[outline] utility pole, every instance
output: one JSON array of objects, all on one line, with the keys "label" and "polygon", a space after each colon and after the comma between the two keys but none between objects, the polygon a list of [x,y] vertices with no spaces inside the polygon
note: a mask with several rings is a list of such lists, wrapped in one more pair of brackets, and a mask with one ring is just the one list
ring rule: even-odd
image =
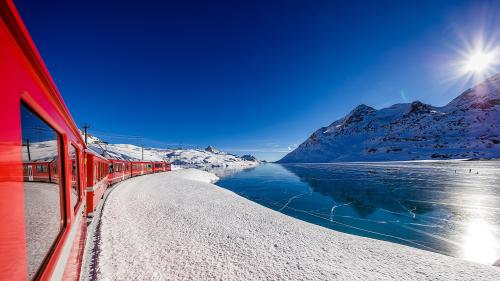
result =
[{"label": "utility pole", "polygon": [[29,139],[26,139],[27,150],[28,156],[28,160],[31,161],[30,148],[29,143]]},{"label": "utility pole", "polygon": [[140,143],[141,149],[141,160],[144,160],[144,150],[143,152],[144,147],[143,146],[141,137],[137,134],[136,139],[137,137],[137,142],[138,146]]},{"label": "utility pole", "polygon": [[87,129],[90,128],[90,125],[86,123],[83,125],[84,130],[85,142],[86,146],[87,144]]}]

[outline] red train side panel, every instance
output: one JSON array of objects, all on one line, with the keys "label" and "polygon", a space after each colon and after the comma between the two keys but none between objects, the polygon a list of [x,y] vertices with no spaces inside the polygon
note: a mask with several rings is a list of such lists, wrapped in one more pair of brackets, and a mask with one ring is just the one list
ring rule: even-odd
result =
[{"label": "red train side panel", "polygon": [[130,177],[131,176],[130,169],[130,162],[123,160],[112,159],[108,159],[110,163],[110,165],[108,179],[109,184],[111,185],[124,180]]},{"label": "red train side panel", "polygon": [[108,184],[109,162],[108,160],[94,152],[90,150],[86,150],[86,158],[87,168],[86,172],[87,180],[87,214],[94,212],[99,203],[103,196],[107,188]]},{"label": "red train side panel", "polygon": [[169,162],[161,161],[157,161],[153,164],[154,169],[154,173],[169,171],[171,170],[171,164]]},{"label": "red train side panel", "polygon": [[132,162],[132,170],[131,175],[133,176],[137,176],[147,174],[149,174],[153,172],[152,164],[151,162],[139,161],[136,161]]},{"label": "red train side panel", "polygon": [[32,181],[49,182],[58,183],[59,180],[57,171],[58,169],[58,159],[53,159],[49,161],[44,161],[44,160],[37,162],[23,162],[23,176],[25,181]]},{"label": "red train side panel", "polygon": [[78,280],[83,246],[80,238],[85,236],[84,195],[85,178],[80,176],[84,171],[83,153],[85,145],[71,116],[55,86],[14,6],[13,1],[0,1],[0,80],[2,100],[2,109],[0,113],[0,214],[3,222],[0,231],[0,280],[61,280],[64,274],[66,280]]}]

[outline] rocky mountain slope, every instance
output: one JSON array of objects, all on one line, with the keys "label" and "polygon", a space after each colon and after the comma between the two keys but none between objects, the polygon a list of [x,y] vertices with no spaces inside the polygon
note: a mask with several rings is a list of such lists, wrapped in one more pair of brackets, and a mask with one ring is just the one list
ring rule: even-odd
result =
[{"label": "rocky mountain slope", "polygon": [[405,160],[483,158],[500,157],[500,73],[461,94],[445,106],[441,107],[436,107],[417,101],[410,103],[396,104],[390,107],[378,110],[366,105],[360,105],[344,117],[316,131],[303,143],[278,162],[285,163],[306,163],[354,161],[376,161]]}]

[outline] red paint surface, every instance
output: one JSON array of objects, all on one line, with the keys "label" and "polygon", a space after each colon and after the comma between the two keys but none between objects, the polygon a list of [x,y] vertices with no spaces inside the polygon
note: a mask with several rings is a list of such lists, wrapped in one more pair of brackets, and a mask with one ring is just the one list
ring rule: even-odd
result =
[{"label": "red paint surface", "polygon": [[[46,259],[38,277],[41,281],[50,279],[59,260],[64,247],[72,242],[69,238],[69,233],[76,219],[75,213],[70,203],[70,171],[68,174],[70,159],[66,149],[69,142],[73,143],[82,152],[85,146],[69,112],[64,103],[15,8],[12,1],[0,1],[0,77],[2,108],[0,115],[0,214],[2,221],[0,231],[0,280],[27,280],[27,263],[24,208],[24,195],[20,114],[20,106],[22,101],[61,135],[62,153],[58,161],[65,163],[63,171],[59,164],[59,172],[65,179],[59,183],[64,191],[65,197],[60,199],[64,213],[61,223],[63,228],[50,254]],[[80,200],[85,197],[83,189],[79,195]]]}]

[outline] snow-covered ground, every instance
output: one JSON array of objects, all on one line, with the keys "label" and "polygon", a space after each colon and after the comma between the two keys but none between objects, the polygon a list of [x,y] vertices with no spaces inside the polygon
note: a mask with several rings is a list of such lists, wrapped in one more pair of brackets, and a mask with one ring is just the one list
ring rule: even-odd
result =
[{"label": "snow-covered ground", "polygon": [[35,142],[31,142],[29,148],[30,153],[28,157],[28,149],[26,145],[22,145],[22,152],[23,162],[38,161],[53,161],[57,157],[58,153],[58,147],[57,149],[58,142],[55,140],[51,140],[49,141]]},{"label": "snow-covered ground", "polygon": [[105,156],[118,159],[131,160],[138,160],[143,159],[146,161],[169,161],[175,166],[184,167],[201,168],[205,169],[212,168],[222,168],[239,169],[257,166],[259,162],[258,160],[243,156],[241,157],[214,149],[212,146],[204,150],[200,149],[172,149],[146,148],[142,151],[140,146],[129,144],[104,144],[97,137],[89,136],[89,147],[98,153]]},{"label": "snow-covered ground", "polygon": [[210,183],[217,179],[215,175],[190,168],[175,171],[133,178],[116,186],[111,190],[104,206],[99,212],[100,220],[92,223],[89,231],[82,280],[500,280],[500,268],[475,263],[392,243],[354,236],[338,232],[292,218],[257,204]]}]

